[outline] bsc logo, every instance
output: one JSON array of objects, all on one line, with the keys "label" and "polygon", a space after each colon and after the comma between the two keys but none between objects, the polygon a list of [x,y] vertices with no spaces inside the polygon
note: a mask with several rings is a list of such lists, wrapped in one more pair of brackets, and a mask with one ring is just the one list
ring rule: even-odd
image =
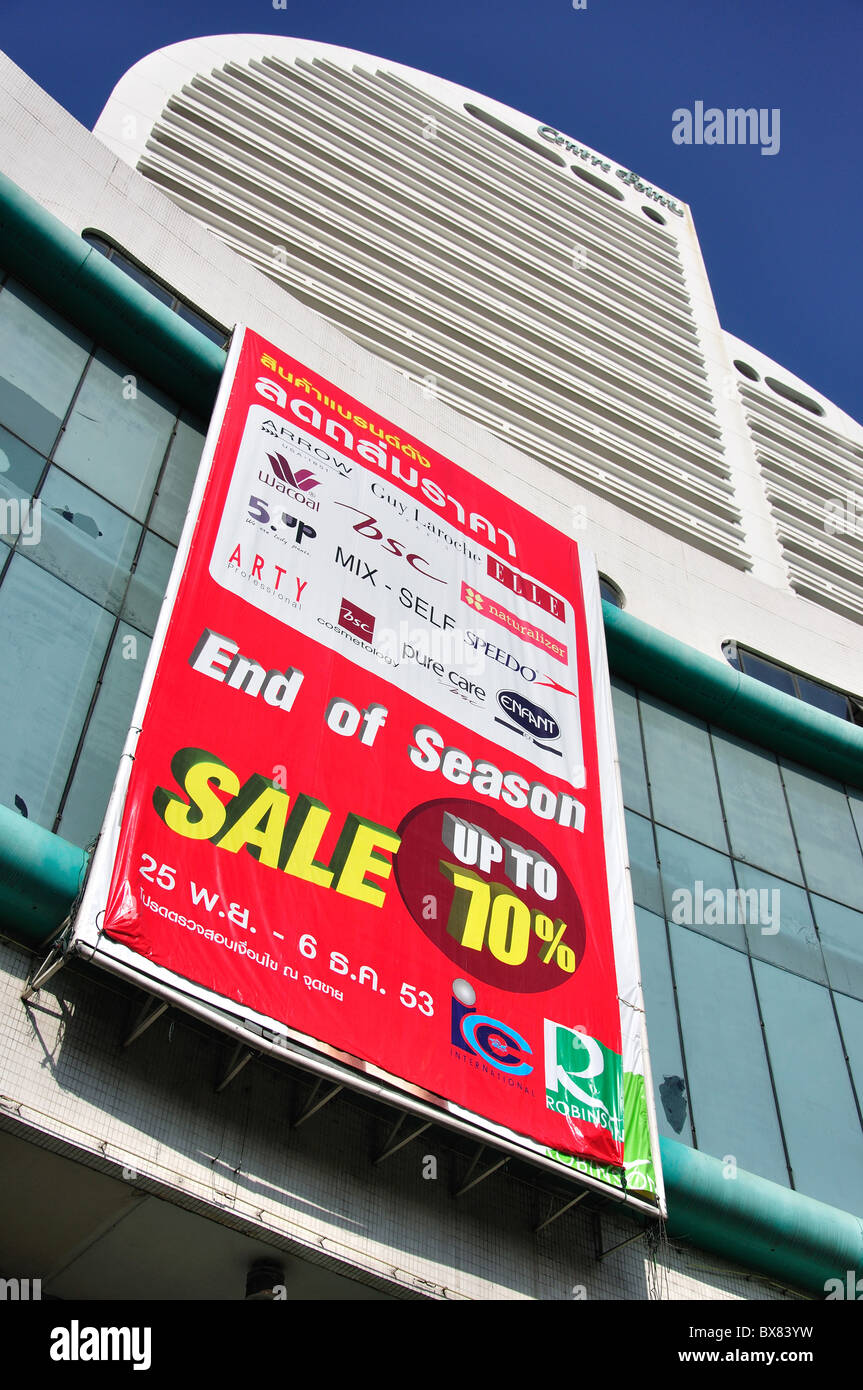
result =
[{"label": "bsc logo", "polygon": [[524,1057],[532,1055],[532,1050],[524,1038],[512,1028],[500,1021],[475,1011],[476,992],[467,980],[456,979],[453,985],[451,1042],[458,1049],[472,1054],[499,1071],[511,1076],[526,1076],[534,1069]]},{"label": "bsc logo", "polygon": [[367,643],[371,643],[374,635],[375,621],[374,616],[342,597],[338,625]]}]

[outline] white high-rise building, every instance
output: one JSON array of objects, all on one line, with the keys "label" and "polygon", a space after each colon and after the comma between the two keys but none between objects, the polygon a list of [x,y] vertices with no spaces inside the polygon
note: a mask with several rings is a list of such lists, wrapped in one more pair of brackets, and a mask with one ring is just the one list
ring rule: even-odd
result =
[{"label": "white high-rise building", "polygon": [[[863,429],[822,395],[721,327],[687,204],[570,135],[476,93],[385,60],[308,41],[236,34],[188,41],[150,55],[125,74],[90,133],[0,54],[0,806],[0,1290],[39,1281],[45,1298],[235,1299],[279,1289],[287,1299],[852,1299],[863,1271],[863,590]],[[266,1051],[253,1027],[234,1034],[88,959],[55,955],[106,811],[225,367],[225,341],[241,322],[399,428],[593,550],[608,584],[604,616],[645,1015],[668,1218],[666,1227],[565,1172],[408,1113],[374,1086]],[[465,746],[482,753],[481,734],[465,721]],[[759,1323],[808,1321],[764,1312]]]},{"label": "white high-rise building", "polygon": [[183,42],[149,55],[122,77],[97,124],[96,135],[223,241],[364,346],[402,371],[426,397],[433,395],[566,479],[575,517],[632,611],[714,656],[729,639],[849,690],[863,690],[863,663],[854,626],[863,616],[863,575],[855,537],[826,527],[832,502],[863,486],[863,428],[776,364],[744,370],[755,353],[721,331],[690,210],[682,201],[564,133],[470,90],[388,61],[318,43],[270,36],[232,35]]}]

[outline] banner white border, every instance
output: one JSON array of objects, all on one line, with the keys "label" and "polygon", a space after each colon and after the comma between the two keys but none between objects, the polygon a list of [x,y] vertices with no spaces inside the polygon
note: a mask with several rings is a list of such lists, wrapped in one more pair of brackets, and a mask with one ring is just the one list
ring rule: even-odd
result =
[{"label": "banner white border", "polygon": [[[544,1146],[344,1052],[181,977],[104,936],[98,919],[103,915],[118,844],[135,751],[210,477],[247,329],[236,324],[166,592],[164,596],[119,767],[67,949],[244,1042],[252,1051],[267,1052],[431,1121],[479,1138],[492,1146],[655,1217],[667,1215],[646,1036],[634,913],[624,829],[624,815],[597,567],[592,552],[578,546],[580,577],[584,599],[593,695],[606,869],[622,1036],[626,1033],[623,1009],[637,1011],[644,1067],[644,1089],[657,1198],[655,1203],[546,1156]],[[626,978],[621,978],[621,964],[630,964]]]}]

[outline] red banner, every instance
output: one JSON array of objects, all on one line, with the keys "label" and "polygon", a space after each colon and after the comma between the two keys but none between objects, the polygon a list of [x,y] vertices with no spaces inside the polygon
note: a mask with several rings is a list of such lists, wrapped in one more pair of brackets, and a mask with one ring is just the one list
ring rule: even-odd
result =
[{"label": "red banner", "polygon": [[618,1165],[623,1161],[621,1031],[598,776],[597,722],[577,543],[246,330],[190,547],[153,678],[127,791],[103,926],[106,937],[241,1011],[253,1013],[544,1146]]}]

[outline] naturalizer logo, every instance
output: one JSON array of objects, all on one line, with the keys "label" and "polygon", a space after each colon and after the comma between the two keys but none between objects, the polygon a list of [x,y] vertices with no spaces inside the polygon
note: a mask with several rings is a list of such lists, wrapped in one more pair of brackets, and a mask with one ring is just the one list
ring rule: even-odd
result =
[{"label": "naturalizer logo", "polygon": [[41,1288],[41,1279],[35,1279],[1,1278],[0,1283],[0,1301],[40,1301],[42,1297]]}]

